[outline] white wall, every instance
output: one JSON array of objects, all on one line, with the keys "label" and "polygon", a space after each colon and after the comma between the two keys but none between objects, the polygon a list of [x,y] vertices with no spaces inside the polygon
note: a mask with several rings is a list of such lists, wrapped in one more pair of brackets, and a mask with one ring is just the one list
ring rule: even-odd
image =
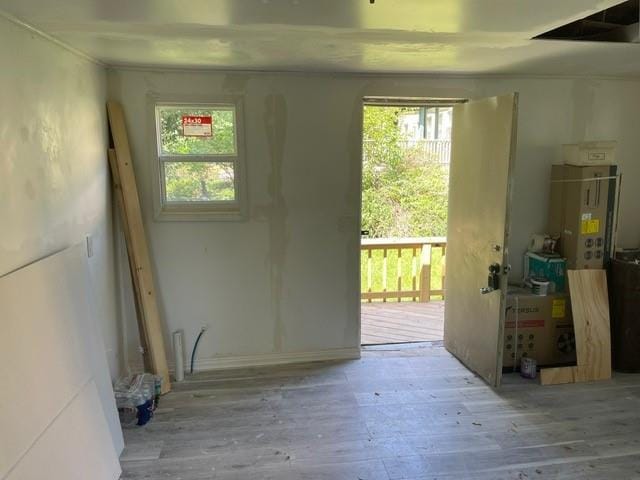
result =
[{"label": "white wall", "polygon": [[[470,98],[520,91],[519,130],[515,189],[512,256],[515,277],[521,274],[521,257],[531,233],[544,231],[546,223],[548,180],[551,162],[559,161],[560,144],[584,140],[613,139],[620,142],[620,163],[626,175],[621,209],[620,242],[625,245],[640,244],[640,208],[631,185],[640,179],[640,139],[634,124],[640,99],[640,81],[554,79],[389,77],[282,74],[160,72],[121,70],[110,72],[110,96],[124,102],[144,213],[159,283],[160,301],[170,331],[183,328],[189,349],[203,322],[211,325],[199,348],[202,367],[215,365],[214,358],[356,347],[359,343],[358,295],[360,135],[362,97],[368,95],[417,96]],[[145,96],[148,92],[172,94],[237,94],[244,95],[250,213],[246,222],[156,222],[153,217],[151,152]],[[135,320],[129,316],[130,338],[135,338]]]},{"label": "white wall", "polygon": [[95,310],[104,340],[112,378],[122,371],[122,343],[118,321],[108,164],[106,158],[106,75],[103,69],[22,28],[0,18],[0,104],[3,110],[0,119],[0,271],[0,276],[66,247],[84,241],[87,234],[93,238],[94,257],[88,259]]}]

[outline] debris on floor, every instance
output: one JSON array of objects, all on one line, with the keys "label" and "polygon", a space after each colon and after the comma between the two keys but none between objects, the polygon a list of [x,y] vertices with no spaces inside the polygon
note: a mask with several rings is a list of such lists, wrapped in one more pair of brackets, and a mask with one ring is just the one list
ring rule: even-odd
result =
[{"label": "debris on floor", "polygon": [[126,376],[118,380],[114,386],[114,391],[117,407],[120,415],[120,419],[123,426],[142,426],[149,422],[158,404],[159,397],[161,390],[161,377],[147,373]]}]

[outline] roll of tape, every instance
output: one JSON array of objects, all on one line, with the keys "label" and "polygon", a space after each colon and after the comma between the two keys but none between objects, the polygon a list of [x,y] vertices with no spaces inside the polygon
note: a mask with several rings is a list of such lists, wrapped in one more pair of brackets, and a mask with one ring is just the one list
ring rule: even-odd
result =
[{"label": "roll of tape", "polygon": [[528,250],[532,252],[539,252],[543,251],[545,245],[546,235],[536,234],[531,237],[529,245]]}]

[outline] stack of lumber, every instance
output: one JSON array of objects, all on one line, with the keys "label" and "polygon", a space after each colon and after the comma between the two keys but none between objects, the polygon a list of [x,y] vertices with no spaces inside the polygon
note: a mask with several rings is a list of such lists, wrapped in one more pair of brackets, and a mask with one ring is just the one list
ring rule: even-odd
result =
[{"label": "stack of lumber", "polygon": [[107,106],[112,143],[114,147],[108,153],[114,187],[114,193],[121,212],[130,268],[135,292],[136,308],[145,368],[162,377],[162,393],[167,393],[171,388],[162,325],[158,305],[148,246],[144,228],[138,193],[122,106],[118,102],[110,101]]}]

